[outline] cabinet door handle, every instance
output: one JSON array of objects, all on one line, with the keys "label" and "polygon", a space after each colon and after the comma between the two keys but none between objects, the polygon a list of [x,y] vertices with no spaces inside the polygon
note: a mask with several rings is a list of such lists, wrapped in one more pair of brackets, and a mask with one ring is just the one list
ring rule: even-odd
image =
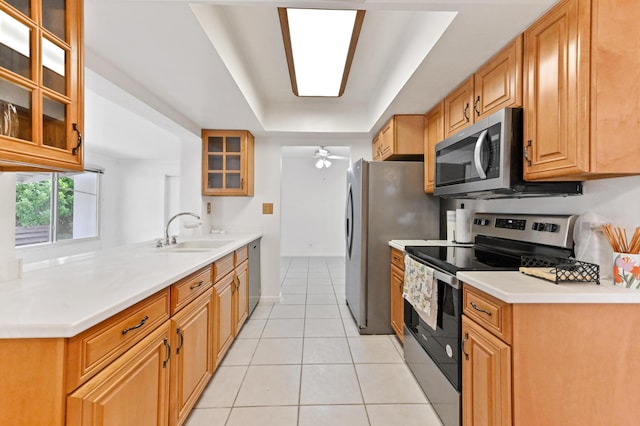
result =
[{"label": "cabinet door handle", "polygon": [[241,189],[244,189],[244,178],[241,178]]},{"label": "cabinet door handle", "polygon": [[532,162],[529,155],[529,148],[532,147],[532,140],[528,140],[527,143],[527,144],[524,150],[524,157],[527,162],[528,166],[532,166]]},{"label": "cabinet door handle", "polygon": [[480,307],[473,302],[470,302],[470,305],[477,311],[487,314],[488,316],[492,316],[492,314],[491,312],[484,309]]},{"label": "cabinet door handle", "polygon": [[139,323],[135,325],[122,330],[122,335],[126,335],[128,332],[141,327],[145,325],[145,324],[149,318],[148,316],[144,316]]},{"label": "cabinet door handle", "polygon": [[474,103],[474,109],[478,117],[480,116],[480,109],[479,111],[478,106],[480,102],[480,96],[477,96],[477,98]]},{"label": "cabinet door handle", "polygon": [[469,107],[469,103],[467,103],[463,111],[463,115],[467,122],[471,121],[468,113]]},{"label": "cabinet door handle", "polygon": [[177,348],[176,349],[176,355],[179,355],[180,353],[181,348],[183,347],[184,341],[184,336],[180,328],[177,328],[176,330],[177,334],[179,337],[179,344]]},{"label": "cabinet door handle", "polygon": [[77,138],[77,144],[75,148],[72,148],[72,155],[76,155],[78,150],[80,147],[82,143],[83,137],[82,139],[82,134],[78,128],[77,123],[72,123],[72,125],[73,131],[77,132],[78,137]]},{"label": "cabinet door handle", "polygon": [[193,290],[202,286],[204,282],[205,281],[199,281],[199,282],[190,286],[190,289]]},{"label": "cabinet door handle", "polygon": [[167,353],[165,360],[163,360],[163,368],[166,368],[166,366],[170,359],[171,348],[169,342],[168,344],[168,340],[165,338],[163,343],[166,349],[166,355]]},{"label": "cabinet door handle", "polygon": [[469,340],[469,336],[468,333],[465,333],[464,337],[461,343],[461,348],[462,352],[465,356],[465,360],[469,360],[469,355],[465,350],[465,342]]}]

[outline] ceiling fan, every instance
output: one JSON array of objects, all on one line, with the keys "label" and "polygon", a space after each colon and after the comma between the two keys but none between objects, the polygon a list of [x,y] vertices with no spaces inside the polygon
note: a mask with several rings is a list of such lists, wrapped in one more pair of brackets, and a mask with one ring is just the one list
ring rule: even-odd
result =
[{"label": "ceiling fan", "polygon": [[317,158],[316,167],[320,169],[324,167],[328,168],[331,164],[331,159],[348,159],[344,156],[334,155],[324,146],[320,146],[315,152],[313,158]]}]

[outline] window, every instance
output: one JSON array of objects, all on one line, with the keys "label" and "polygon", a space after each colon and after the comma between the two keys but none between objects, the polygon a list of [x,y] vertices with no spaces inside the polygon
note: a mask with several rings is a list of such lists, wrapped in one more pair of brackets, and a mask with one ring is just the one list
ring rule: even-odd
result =
[{"label": "window", "polygon": [[16,192],[16,246],[21,246],[92,237],[98,236],[98,202],[99,172],[86,171],[75,173],[17,173]]}]

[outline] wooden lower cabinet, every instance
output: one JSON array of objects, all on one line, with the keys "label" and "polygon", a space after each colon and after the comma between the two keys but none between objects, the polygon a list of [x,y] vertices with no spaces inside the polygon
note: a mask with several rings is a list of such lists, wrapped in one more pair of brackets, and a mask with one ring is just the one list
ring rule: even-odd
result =
[{"label": "wooden lower cabinet", "polygon": [[234,293],[235,320],[234,329],[234,336],[237,336],[241,328],[248,317],[249,296],[248,291],[248,262],[246,259],[236,267],[235,272],[236,276],[235,280],[236,284],[236,290]]},{"label": "wooden lower cabinet", "polygon": [[462,368],[463,379],[462,386],[463,414],[463,422],[464,426],[479,425],[511,425],[511,351],[510,346],[488,332],[464,315],[462,321],[462,337],[463,341]]},{"label": "wooden lower cabinet", "polygon": [[391,311],[390,315],[391,319],[391,326],[400,340],[403,341],[404,308],[403,290],[404,282],[404,272],[394,265],[392,263],[391,268],[390,288],[391,296]]},{"label": "wooden lower cabinet", "polygon": [[391,325],[400,341],[403,342],[404,312],[404,300],[403,296],[404,280],[404,252],[393,247],[391,248],[390,281],[390,297],[391,303],[390,310]]},{"label": "wooden lower cabinet", "polygon": [[152,426],[169,425],[169,408],[170,358],[171,354],[170,341],[170,324],[168,320],[161,326],[69,396],[67,400],[67,426],[84,425]]},{"label": "wooden lower cabinet", "polygon": [[219,364],[229,348],[234,338],[233,308],[235,287],[234,280],[234,273],[230,272],[214,284],[214,316],[215,328],[214,332],[215,336],[215,365]]},{"label": "wooden lower cabinet", "polygon": [[173,344],[174,349],[171,364],[171,425],[182,425],[214,372],[213,345],[213,309],[212,288],[203,294],[172,318]]},{"label": "wooden lower cabinet", "polygon": [[639,306],[632,304],[583,303],[506,303],[463,283],[463,304],[462,337],[464,341],[462,358],[463,416],[465,426],[480,425],[504,425],[526,426],[636,425],[640,416],[640,406],[637,402],[637,391],[640,387],[640,371],[637,367],[640,340],[634,338],[640,318]]}]

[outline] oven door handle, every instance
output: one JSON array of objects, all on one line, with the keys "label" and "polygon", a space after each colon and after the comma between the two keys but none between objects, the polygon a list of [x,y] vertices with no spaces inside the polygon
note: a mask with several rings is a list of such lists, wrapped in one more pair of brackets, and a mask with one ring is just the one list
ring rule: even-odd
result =
[{"label": "oven door handle", "polygon": [[459,281],[456,276],[448,273],[441,272],[441,271],[430,266],[430,264],[419,258],[409,253],[410,257],[419,263],[433,270],[433,275],[435,279],[442,281],[448,285],[455,289],[459,289]]},{"label": "oven door handle", "polygon": [[474,165],[477,172],[481,180],[485,180],[487,177],[483,167],[481,155],[483,144],[488,132],[488,129],[484,129],[479,136],[475,144],[474,153]]},{"label": "oven door handle", "polygon": [[456,277],[455,275],[452,275],[441,272],[435,269],[434,270],[433,275],[435,279],[437,279],[444,282],[448,285],[455,289],[459,289],[459,281]]}]

